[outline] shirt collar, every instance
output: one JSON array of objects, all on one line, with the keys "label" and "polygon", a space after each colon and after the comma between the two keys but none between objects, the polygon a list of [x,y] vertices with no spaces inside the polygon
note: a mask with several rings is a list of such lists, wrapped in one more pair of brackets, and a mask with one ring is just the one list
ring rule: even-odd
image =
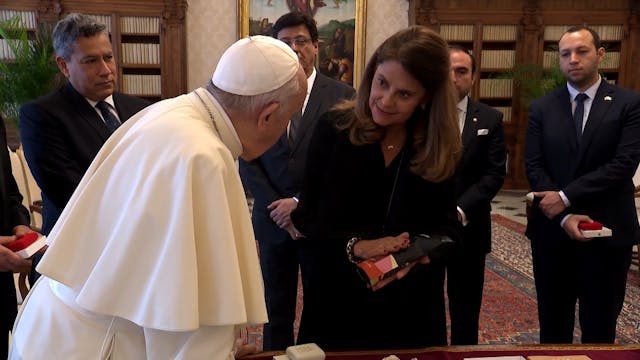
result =
[{"label": "shirt collar", "polygon": [[302,113],[304,113],[314,84],[317,76],[317,72],[314,66],[312,73],[307,79],[307,90],[305,99],[303,105],[302,109]]},{"label": "shirt collar", "polygon": [[308,97],[314,84],[317,74],[315,67],[314,66],[312,73],[307,79],[307,86],[308,84],[307,91],[307,97]]},{"label": "shirt collar", "polygon": [[[603,77],[599,76],[597,81],[590,87],[584,91],[582,92],[588,95],[589,99],[594,99],[598,88],[602,82],[602,78]],[[573,87],[568,83],[567,84],[567,88],[569,92],[571,101],[574,101],[576,96],[580,93],[578,90]]]},{"label": "shirt collar", "polygon": [[458,102],[457,107],[459,110],[466,113],[468,105],[468,100],[469,100],[468,96],[465,96],[463,99]]},{"label": "shirt collar", "polygon": [[[108,97],[102,100],[110,105],[112,109],[116,109],[114,104],[113,95],[109,95]],[[89,103],[92,107],[95,107],[99,101],[94,101],[90,99],[85,97],[85,98]]]}]

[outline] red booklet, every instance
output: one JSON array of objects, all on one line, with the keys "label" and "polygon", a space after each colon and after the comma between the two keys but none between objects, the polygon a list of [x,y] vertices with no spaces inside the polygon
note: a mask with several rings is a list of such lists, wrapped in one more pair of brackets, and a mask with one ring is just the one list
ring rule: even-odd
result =
[{"label": "red booklet", "polygon": [[32,256],[42,248],[46,245],[46,237],[35,232],[31,232],[26,234],[20,238],[5,245],[8,248],[19,255],[24,258],[28,258]]}]

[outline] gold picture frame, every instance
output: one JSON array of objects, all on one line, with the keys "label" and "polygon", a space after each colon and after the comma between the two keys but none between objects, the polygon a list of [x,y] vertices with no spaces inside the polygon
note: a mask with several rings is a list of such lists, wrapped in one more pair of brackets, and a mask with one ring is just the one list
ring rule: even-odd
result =
[{"label": "gold picture frame", "polygon": [[318,26],[319,40],[316,68],[324,74],[349,84],[356,88],[362,75],[365,63],[365,44],[366,6],[367,0],[325,0],[321,1],[297,0],[238,0],[238,11],[239,15],[238,28],[239,38],[261,34],[270,35],[270,26],[282,15],[290,11],[301,9],[315,18]]}]

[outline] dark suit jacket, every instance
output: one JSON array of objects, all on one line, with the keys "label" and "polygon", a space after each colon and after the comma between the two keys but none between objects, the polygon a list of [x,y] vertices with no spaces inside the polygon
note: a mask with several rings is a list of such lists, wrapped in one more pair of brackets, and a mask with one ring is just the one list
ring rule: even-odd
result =
[{"label": "dark suit jacket", "polygon": [[[93,159],[110,134],[103,120],[82,95],[75,90],[70,83],[58,90],[28,103],[21,107],[19,124],[21,141],[28,164],[38,185],[42,191],[43,205],[43,234],[48,234]],[[119,118],[123,122],[149,104],[146,100],[114,92],[113,99]]]},{"label": "dark suit jacket", "polygon": [[331,79],[317,71],[317,75],[304,113],[301,120],[295,141],[290,147],[286,132],[282,135],[276,143],[259,158],[250,162],[240,161],[240,173],[245,184],[251,192],[255,199],[252,218],[256,237],[259,241],[268,241],[276,244],[284,242],[288,234],[277,226],[271,219],[267,207],[272,202],[279,199],[294,196],[298,193],[305,170],[307,151],[313,131],[317,123],[318,118],[343,99],[350,99],[354,93],[354,89],[343,83]]},{"label": "dark suit jacket", "polygon": [[[6,133],[4,122],[0,116],[0,165],[1,169],[0,174],[0,235],[9,235],[13,234],[13,228],[18,225],[29,225],[29,215],[28,211],[22,204],[22,198],[13,175],[6,140]],[[12,272],[0,272],[0,326],[4,333],[0,332],[4,337],[12,327],[17,311],[16,297],[14,279]]]},{"label": "dark suit jacket", "polygon": [[533,241],[554,242],[566,235],[559,225],[562,218],[569,213],[584,214],[612,229],[614,235],[610,238],[597,238],[593,240],[611,246],[631,245],[637,242],[640,234],[634,199],[634,187],[632,178],[640,160],[640,94],[609,84],[603,79],[597,91],[579,144],[574,128],[569,93],[565,85],[531,104],[530,108],[525,150],[525,163],[528,180],[533,191],[564,191],[572,206],[552,220],[547,219],[534,202],[528,223],[526,235]]},{"label": "dark suit jacket", "polygon": [[506,157],[504,141],[503,118],[502,113],[484,104],[469,99],[462,135],[463,151],[457,173],[457,205],[464,211],[466,219],[469,221],[462,231],[462,243],[465,248],[481,251],[488,253],[491,248],[491,224],[490,220],[491,200],[500,189],[504,181]]}]

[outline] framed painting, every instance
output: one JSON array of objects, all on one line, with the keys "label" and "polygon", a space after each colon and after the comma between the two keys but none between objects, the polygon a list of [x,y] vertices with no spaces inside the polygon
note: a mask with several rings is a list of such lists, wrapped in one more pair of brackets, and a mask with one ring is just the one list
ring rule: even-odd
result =
[{"label": "framed painting", "polygon": [[239,12],[239,33],[241,38],[250,35],[271,35],[273,23],[282,15],[291,11],[299,11],[310,15],[316,20],[318,31],[318,55],[316,59],[316,66],[317,70],[330,77],[356,87],[364,68],[366,8],[366,0],[238,0]]}]

